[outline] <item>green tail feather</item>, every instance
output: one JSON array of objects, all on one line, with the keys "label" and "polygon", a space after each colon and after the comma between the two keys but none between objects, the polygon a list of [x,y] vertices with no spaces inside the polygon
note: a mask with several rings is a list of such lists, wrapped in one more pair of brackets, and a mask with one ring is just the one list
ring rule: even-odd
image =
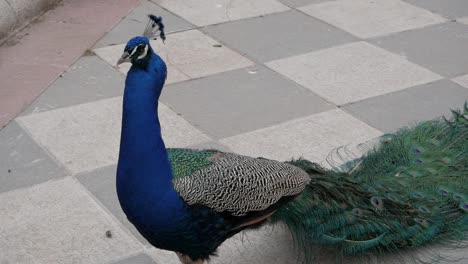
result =
[{"label": "green tail feather", "polygon": [[424,122],[412,128],[404,128],[394,134],[382,136],[381,144],[368,152],[364,157],[351,161],[337,169],[327,170],[314,163],[302,159],[289,162],[311,174],[311,181],[303,195],[273,215],[273,221],[285,223],[293,235],[298,246],[305,251],[306,262],[312,264],[317,245],[333,245],[339,250],[338,255],[358,255],[371,252],[378,254],[405,249],[411,249],[432,243],[442,243],[451,245],[464,246],[463,241],[468,230],[468,107],[466,102],[462,111],[454,111],[451,120],[437,120]]}]

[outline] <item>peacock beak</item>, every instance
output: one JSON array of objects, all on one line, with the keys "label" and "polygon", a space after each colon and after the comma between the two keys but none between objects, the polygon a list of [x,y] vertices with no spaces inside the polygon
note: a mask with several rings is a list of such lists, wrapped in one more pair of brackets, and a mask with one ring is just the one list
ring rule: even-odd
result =
[{"label": "peacock beak", "polygon": [[127,62],[131,62],[131,60],[129,52],[125,51],[122,55],[120,59],[117,61],[116,66],[120,65],[122,63]]}]

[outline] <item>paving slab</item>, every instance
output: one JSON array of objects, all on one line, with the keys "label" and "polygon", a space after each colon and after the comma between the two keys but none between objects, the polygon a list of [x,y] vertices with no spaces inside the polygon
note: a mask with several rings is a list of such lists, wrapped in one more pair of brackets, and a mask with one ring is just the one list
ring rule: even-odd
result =
[{"label": "paving slab", "polygon": [[203,1],[193,0],[151,0],[154,2],[174,13],[184,18],[197,26],[203,26],[242,19],[280,12],[290,9],[276,0],[258,0],[254,1],[234,0],[207,0]]},{"label": "paving slab", "polygon": [[[155,52],[166,62],[168,69],[168,78],[166,82],[168,84],[206,76],[221,72],[247,67],[253,65],[253,62],[233,51],[230,48],[223,46],[217,41],[197,30],[191,30],[168,35],[165,45],[159,40],[150,42]],[[95,49],[96,54],[113,66],[120,57],[124,49],[125,44],[118,45]],[[126,74],[131,65],[128,62],[118,67],[122,73]]]},{"label": "paving slab", "polygon": [[445,22],[445,18],[424,9],[416,7],[399,0],[373,1],[375,0],[335,0],[306,6],[299,9],[312,16],[336,26],[361,38],[370,38],[422,27]]},{"label": "paving slab", "polygon": [[284,78],[263,66],[257,66],[253,68],[232,71],[192,81],[172,85],[163,90],[161,100],[185,118],[208,134],[218,139],[243,133],[283,122],[334,108],[333,106],[311,92]]},{"label": "paving slab", "polygon": [[152,2],[147,0],[142,0],[137,7],[132,10],[126,17],[101,39],[98,42],[95,46],[95,48],[125,43],[131,38],[138,35],[141,35],[148,22],[148,14],[153,14],[162,17],[165,25],[165,33],[170,33],[194,28],[194,26],[185,20],[171,13]]},{"label": "paving slab", "polygon": [[65,170],[53,161],[21,127],[14,121],[0,131],[0,192],[3,192],[34,185],[42,182],[66,176]]},{"label": "paving slab", "polygon": [[302,157],[317,162],[323,161],[331,151],[341,146],[361,143],[379,136],[383,133],[339,109],[334,109],[266,128],[220,140],[221,143],[227,146],[235,152],[241,154],[256,157],[262,157],[279,160],[288,160]]},{"label": "paving slab", "polygon": [[450,117],[450,109],[459,109],[468,98],[468,89],[460,86],[448,80],[442,80],[431,83],[420,85],[397,92],[382,96],[375,97],[344,106],[344,109],[374,127],[385,132],[394,132],[401,127],[414,125],[419,122],[436,118],[443,116]]},{"label": "paving slab", "polygon": [[116,71],[109,65],[96,56],[85,56],[81,58],[65,72],[40,95],[22,114],[23,115],[40,112],[94,101],[107,98],[119,96],[123,95],[124,81],[124,76]]},{"label": "paving slab", "polygon": [[212,26],[203,29],[203,31],[220,40],[227,45],[248,56],[255,59],[260,62],[263,62],[286,57],[350,42],[357,40],[352,35],[295,10],[265,16]]},{"label": "paving slab", "polygon": [[111,188],[116,186],[116,177],[117,165],[110,165],[88,172],[77,175],[78,180],[96,199],[132,233],[142,244],[149,245],[149,243],[143,238],[132,224],[128,221],[126,216],[122,209],[118,200],[116,188]]},{"label": "paving slab", "polygon": [[464,17],[461,18],[456,20],[457,22],[462,23],[466,25],[468,25],[468,16]]},{"label": "paving slab", "polygon": [[118,147],[120,135],[121,105],[122,97],[117,98],[107,99],[95,102],[62,108],[40,113],[24,116],[18,119],[20,123],[31,135],[39,144],[45,148],[73,174],[116,163],[118,155]]},{"label": "paving slab", "polygon": [[372,40],[372,43],[388,50],[406,57],[409,60],[433,71],[445,77],[453,77],[468,73],[468,54],[465,49],[468,45],[468,25],[455,22],[451,22],[419,29],[400,33]]},{"label": "paving slab", "polygon": [[329,1],[333,1],[331,0],[280,0],[280,2],[292,8],[295,8],[304,6],[316,3],[319,3]]},{"label": "paving slab", "polygon": [[114,262],[111,264],[157,264],[151,257],[145,254],[140,254],[138,255],[123,259],[119,261]]},{"label": "paving slab", "polygon": [[[122,102],[122,96],[93,102],[25,116],[18,119],[21,124],[41,146],[45,147],[52,155],[74,174],[117,163],[120,138]],[[159,110],[163,136],[167,147],[182,147],[204,142],[211,141],[208,137],[199,131],[178,115],[164,105],[160,103]]]},{"label": "paving slab", "polygon": [[442,15],[448,18],[453,19],[468,15],[468,2],[464,0],[448,0],[450,1],[444,0],[403,0],[414,5]]},{"label": "paving slab", "polygon": [[88,49],[99,38],[136,4],[138,0],[86,0],[80,1],[64,0],[61,5],[45,14],[38,22],[24,30],[18,37],[9,40],[9,45],[0,47],[0,81],[0,128],[7,124],[11,119],[17,115],[52,82]]},{"label": "paving slab", "polygon": [[441,78],[439,75],[408,61],[404,57],[394,54],[365,42],[353,43],[273,61],[266,63],[267,66],[306,87],[331,102],[340,105],[404,89],[416,85],[430,82]]},{"label": "paving slab", "polygon": [[460,76],[453,79],[451,80],[466,88],[468,88],[468,74],[466,75]]},{"label": "paving slab", "polygon": [[[129,255],[141,250],[142,246],[125,231],[120,228],[118,224],[99,207],[79,184],[69,177],[62,180],[46,183],[26,189],[22,189],[11,192],[0,194],[0,218],[2,222],[0,246],[2,250],[1,259],[2,263],[36,263],[40,264],[59,263],[81,263],[100,264]],[[106,237],[106,230],[111,230],[112,238]]]}]

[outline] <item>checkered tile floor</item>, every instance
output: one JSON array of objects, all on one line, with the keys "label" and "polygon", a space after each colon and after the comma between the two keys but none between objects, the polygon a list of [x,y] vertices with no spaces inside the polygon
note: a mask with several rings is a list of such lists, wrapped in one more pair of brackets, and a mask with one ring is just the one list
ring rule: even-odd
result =
[{"label": "checkered tile floor", "polygon": [[[169,65],[168,83],[161,98],[161,119],[165,141],[169,147],[216,148],[248,155],[284,160],[302,156],[321,163],[331,150],[343,145],[352,146],[403,126],[449,113],[449,109],[459,107],[468,99],[468,1],[462,0],[257,0],[253,1],[239,0],[143,0],[134,10],[92,48],[93,53],[83,56],[56,81],[19,117],[0,132],[0,263],[117,263],[122,264],[177,263],[176,255],[151,248],[137,233],[126,220],[118,204],[114,188],[120,129],[121,103],[125,74],[129,66],[114,67],[126,41],[141,32],[146,23],[146,13],[153,13],[164,17],[168,32],[166,44],[156,41],[151,44]],[[235,237],[220,249],[220,256],[211,263],[298,263],[289,238],[280,228],[267,228]],[[335,257],[325,254],[318,263],[330,263]],[[455,258],[464,257],[462,252],[448,253]],[[111,230],[112,238],[106,236],[106,230]]]}]

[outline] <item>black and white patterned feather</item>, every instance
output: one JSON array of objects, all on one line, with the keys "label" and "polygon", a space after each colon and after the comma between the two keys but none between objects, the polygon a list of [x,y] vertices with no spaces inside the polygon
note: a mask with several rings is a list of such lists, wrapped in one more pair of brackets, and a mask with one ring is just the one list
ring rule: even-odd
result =
[{"label": "black and white patterned feather", "polygon": [[310,176],[300,169],[289,164],[261,158],[253,158],[230,153],[222,153],[220,152],[211,159],[212,164],[204,168],[194,172],[191,175],[173,180],[174,187],[183,200],[190,205],[198,204],[206,206],[218,212],[228,212],[234,216],[243,216],[251,212],[264,210],[278,202],[282,198],[288,196],[294,196],[300,194],[304,189],[310,180]]}]

